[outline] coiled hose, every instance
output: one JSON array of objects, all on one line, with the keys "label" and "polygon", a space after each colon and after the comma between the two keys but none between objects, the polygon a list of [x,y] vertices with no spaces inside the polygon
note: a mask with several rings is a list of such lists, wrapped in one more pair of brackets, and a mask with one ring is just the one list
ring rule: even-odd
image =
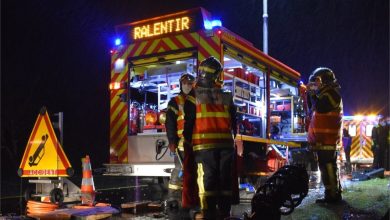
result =
[{"label": "coiled hose", "polygon": [[41,202],[30,200],[27,203],[27,215],[41,214],[45,214],[49,212],[53,211],[58,208],[58,205],[53,203],[45,202]]}]

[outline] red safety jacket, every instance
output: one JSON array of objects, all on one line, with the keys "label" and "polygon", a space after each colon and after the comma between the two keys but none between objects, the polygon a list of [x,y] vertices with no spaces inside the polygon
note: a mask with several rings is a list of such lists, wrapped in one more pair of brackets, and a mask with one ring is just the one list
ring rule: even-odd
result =
[{"label": "red safety jacket", "polygon": [[184,112],[183,107],[187,96],[181,93],[177,95],[178,96],[172,98],[169,102],[167,107],[166,120],[165,125],[167,133],[167,137],[169,141],[169,144],[173,144],[177,145],[177,146],[180,151],[184,151],[183,144],[183,140],[184,118]]},{"label": "red safety jacket", "polygon": [[193,150],[195,151],[208,149],[223,148],[230,148],[234,147],[233,142],[231,124],[231,119],[229,111],[229,106],[222,104],[203,104],[197,102],[196,107],[196,117],[197,119],[193,130],[192,139]]},{"label": "red safety jacket", "polygon": [[178,146],[178,148],[180,151],[184,151],[183,143],[184,141],[183,135],[184,123],[184,113],[183,106],[184,108],[185,99],[184,95],[183,95],[180,94],[175,97],[175,100],[178,106],[177,119],[177,135],[179,139]]},{"label": "red safety jacket", "polygon": [[342,129],[342,113],[339,111],[335,112],[322,113],[314,112],[312,116],[308,132],[308,141],[312,146],[312,150],[335,150],[338,143],[340,141]]},{"label": "red safety jacket", "polygon": [[311,96],[312,105],[313,112],[310,123],[308,131],[308,142],[310,143],[312,150],[336,150],[337,144],[341,141],[342,127],[342,117],[343,107],[339,89],[340,89],[338,85],[324,85],[320,90],[318,94]]}]

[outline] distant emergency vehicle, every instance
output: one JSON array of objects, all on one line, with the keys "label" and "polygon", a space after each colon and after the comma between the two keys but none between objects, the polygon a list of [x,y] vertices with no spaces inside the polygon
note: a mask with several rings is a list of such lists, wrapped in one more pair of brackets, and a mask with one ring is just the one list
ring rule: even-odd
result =
[{"label": "distant emergency vehicle", "polygon": [[352,138],[351,152],[350,153],[352,163],[373,163],[373,153],[371,149],[373,143],[372,138],[372,131],[373,127],[377,125],[379,120],[378,116],[374,115],[365,116],[361,115],[357,115],[353,116],[343,116],[343,127],[348,130],[349,133]]}]

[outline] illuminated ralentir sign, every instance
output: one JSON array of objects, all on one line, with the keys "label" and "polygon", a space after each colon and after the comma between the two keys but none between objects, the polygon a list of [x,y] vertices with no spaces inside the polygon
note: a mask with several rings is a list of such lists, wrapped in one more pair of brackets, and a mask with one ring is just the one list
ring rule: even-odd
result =
[{"label": "illuminated ralentir sign", "polygon": [[205,29],[204,20],[210,20],[211,15],[207,11],[202,8],[195,8],[193,9],[187,10],[175,13],[164,15],[143,20],[137,21],[130,23],[123,24],[116,26],[116,30],[117,36],[121,37],[123,41],[123,44],[130,44],[136,41],[148,40],[154,38],[160,38],[169,35],[181,34],[185,32],[194,32]]},{"label": "illuminated ralentir sign", "polygon": [[178,32],[186,31],[190,30],[191,24],[191,18],[188,16],[181,16],[183,17],[172,18],[165,20],[159,21],[155,21],[151,23],[141,25],[137,26],[134,26],[132,34],[132,38],[135,40],[146,38],[173,33]]}]

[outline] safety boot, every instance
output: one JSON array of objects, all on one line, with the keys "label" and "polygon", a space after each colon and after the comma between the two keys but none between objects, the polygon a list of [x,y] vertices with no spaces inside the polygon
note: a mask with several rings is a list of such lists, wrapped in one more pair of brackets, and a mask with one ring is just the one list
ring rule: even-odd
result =
[{"label": "safety boot", "polygon": [[178,209],[179,207],[179,202],[177,200],[173,200],[174,199],[170,200],[167,200],[165,203],[166,208],[171,209]]},{"label": "safety boot", "polygon": [[191,210],[190,212],[190,216],[192,216],[192,219],[197,220],[215,220],[217,216],[215,211],[211,211],[207,210],[208,211],[202,210],[204,211],[195,210]]},{"label": "safety boot", "polygon": [[203,214],[204,213],[196,213],[194,217],[194,220],[205,220],[206,219]]}]

